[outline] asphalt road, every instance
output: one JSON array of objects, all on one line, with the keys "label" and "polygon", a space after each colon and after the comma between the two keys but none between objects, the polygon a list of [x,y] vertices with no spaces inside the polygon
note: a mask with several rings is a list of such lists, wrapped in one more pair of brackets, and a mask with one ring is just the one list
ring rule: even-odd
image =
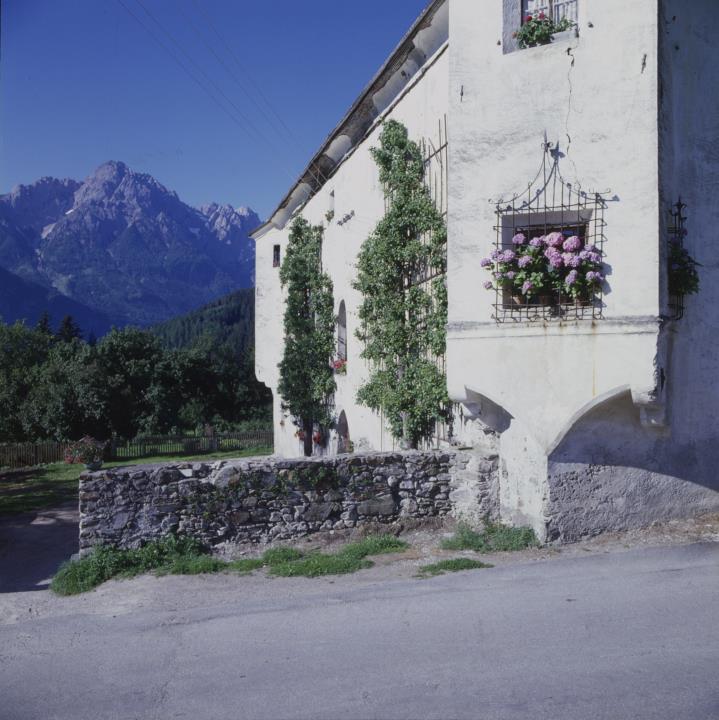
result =
[{"label": "asphalt road", "polygon": [[358,575],[330,580],[219,577],[203,578],[142,578],[130,582],[108,583],[95,593],[63,600],[39,592],[0,595],[0,719],[5,720],[103,720],[147,718],[251,719],[393,718],[579,720],[625,719],[716,720],[719,716],[719,543],[708,543],[565,557],[421,580]]}]

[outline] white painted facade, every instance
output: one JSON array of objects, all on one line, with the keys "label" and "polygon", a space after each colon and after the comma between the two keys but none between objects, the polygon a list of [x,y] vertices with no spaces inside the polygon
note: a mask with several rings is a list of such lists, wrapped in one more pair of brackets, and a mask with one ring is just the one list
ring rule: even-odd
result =
[{"label": "white painted facade", "polygon": [[[326,228],[322,263],[333,279],[336,304],[346,302],[348,327],[348,374],[337,378],[336,412],[345,411],[354,445],[389,450],[393,443],[380,418],[353,400],[366,372],[354,333],[359,297],[351,286],[358,249],[384,211],[384,199],[369,148],[377,144],[381,120],[391,116],[406,124],[413,139],[435,140],[439,122],[449,118],[448,271],[449,310],[447,372],[449,394],[457,406],[454,441],[499,453],[501,514],[506,521],[531,524],[542,536],[564,537],[645,524],[657,518],[719,508],[719,381],[719,281],[719,245],[717,241],[719,174],[719,81],[714,70],[719,26],[712,0],[577,0],[578,29],[541,48],[516,50],[511,34],[519,25],[522,0],[449,0],[430,4],[430,28],[418,24],[403,43],[422,33],[428,53],[410,52],[402,68],[377,94],[372,124],[358,137],[339,135],[328,144],[336,164],[326,182],[294,187],[286,204],[257,233],[256,372],[275,394],[275,451],[288,456],[302,453],[291,419],[283,417],[276,391],[282,346],[282,297],[277,268],[272,267],[273,245],[284,250],[293,211]],[[492,201],[526,188],[543,160],[545,137],[560,148],[559,170],[569,183],[609,193],[604,218],[606,280],[601,320],[497,323],[493,317],[495,296],[481,287],[488,274],[479,264],[494,248],[497,219]],[[686,313],[680,321],[667,320],[666,256],[668,210],[681,197],[687,205],[687,247],[701,265],[701,293],[686,299]],[[334,203],[334,219],[328,223],[324,215]],[[362,113],[361,103],[347,117]]]}]

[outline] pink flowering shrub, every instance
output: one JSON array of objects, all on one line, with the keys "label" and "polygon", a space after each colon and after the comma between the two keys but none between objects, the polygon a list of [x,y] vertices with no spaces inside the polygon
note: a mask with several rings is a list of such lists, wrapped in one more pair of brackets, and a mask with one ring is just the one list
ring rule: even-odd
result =
[{"label": "pink flowering shrub", "polygon": [[568,236],[558,230],[544,235],[539,235],[528,240],[524,233],[518,233],[512,239],[512,249],[494,250],[490,257],[481,260],[480,265],[490,271],[494,281],[484,282],[485,289],[497,289],[509,291],[512,296],[523,296],[527,302],[545,296],[551,296],[551,304],[556,303],[561,298],[588,301],[599,288],[604,280],[601,253],[593,244],[586,245],[578,235]]}]

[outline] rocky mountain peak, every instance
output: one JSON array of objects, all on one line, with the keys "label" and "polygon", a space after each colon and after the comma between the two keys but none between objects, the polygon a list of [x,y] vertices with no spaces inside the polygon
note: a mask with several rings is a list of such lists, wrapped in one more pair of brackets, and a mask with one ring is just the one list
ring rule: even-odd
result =
[{"label": "rocky mountain peak", "polygon": [[254,244],[247,235],[260,222],[253,210],[212,203],[199,209],[192,208],[150,175],[134,171],[122,162],[110,161],[100,166],[82,182],[45,178],[0,197],[0,266],[30,281],[53,288],[72,299],[137,324],[155,323],[185,312],[232,291],[252,286],[254,279]]},{"label": "rocky mountain peak", "polygon": [[53,222],[72,207],[74,194],[81,185],[77,181],[70,179],[58,179],[50,177],[43,177],[28,185],[16,185],[9,194],[0,196],[0,211],[6,220],[21,228],[26,228],[38,232],[48,224]]}]

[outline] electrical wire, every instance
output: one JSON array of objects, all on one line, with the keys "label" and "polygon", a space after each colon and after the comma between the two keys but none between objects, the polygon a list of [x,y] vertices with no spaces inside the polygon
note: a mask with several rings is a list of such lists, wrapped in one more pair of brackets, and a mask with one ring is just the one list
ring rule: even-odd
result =
[{"label": "electrical wire", "polygon": [[[152,39],[156,41],[172,58],[178,65],[238,127],[246,135],[254,140],[260,139],[266,143],[274,150],[274,146],[263,134],[258,132],[253,125],[217,85],[191,57],[174,38],[147,9],[140,0],[135,0],[154,21],[197,69],[201,75],[205,77],[216,90],[216,92],[238,111],[239,116],[219,100],[217,95],[197,76],[167,43],[162,40],[136,13],[131,10],[123,0],[116,0],[121,7],[140,25],[145,29]],[[281,170],[286,173],[292,182],[296,182],[296,176],[285,165],[280,165]]]}]

